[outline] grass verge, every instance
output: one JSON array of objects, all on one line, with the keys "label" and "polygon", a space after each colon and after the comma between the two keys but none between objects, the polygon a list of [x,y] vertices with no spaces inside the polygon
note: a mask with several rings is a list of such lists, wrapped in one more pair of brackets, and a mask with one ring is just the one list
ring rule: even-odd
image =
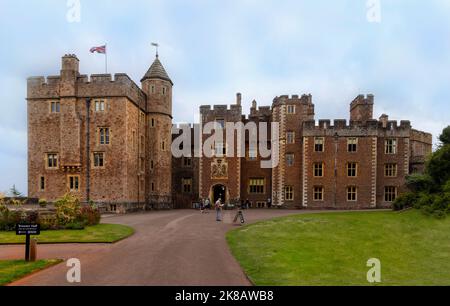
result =
[{"label": "grass verge", "polygon": [[442,220],[426,217],[416,210],[411,210],[403,213],[383,212],[331,213],[289,216],[251,225],[227,233],[227,239],[233,253],[251,280],[257,285],[370,285],[367,280],[367,261],[372,258],[378,258],[381,262],[382,285],[450,285],[450,218]]},{"label": "grass verge", "polygon": [[[36,236],[39,244],[77,243],[114,243],[130,236],[135,232],[132,228],[127,226],[114,224],[101,224],[94,226],[89,226],[82,230],[68,230],[46,231],[42,231],[40,236]],[[0,232],[0,245],[11,244],[22,244],[26,241],[24,236],[16,236],[14,232]]]}]

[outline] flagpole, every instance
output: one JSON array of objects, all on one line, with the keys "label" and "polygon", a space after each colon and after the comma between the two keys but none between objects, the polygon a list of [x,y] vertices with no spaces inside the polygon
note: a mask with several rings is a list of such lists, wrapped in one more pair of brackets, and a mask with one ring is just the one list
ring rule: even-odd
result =
[{"label": "flagpole", "polygon": [[107,44],[105,44],[105,70],[107,75],[108,73],[108,59],[107,61],[108,55],[107,57],[108,52],[107,48]]}]

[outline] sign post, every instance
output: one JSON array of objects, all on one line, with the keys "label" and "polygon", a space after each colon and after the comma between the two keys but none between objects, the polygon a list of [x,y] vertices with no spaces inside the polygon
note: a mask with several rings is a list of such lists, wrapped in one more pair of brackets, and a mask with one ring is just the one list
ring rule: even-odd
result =
[{"label": "sign post", "polygon": [[16,235],[21,236],[26,236],[25,257],[25,261],[30,261],[30,239],[31,235],[40,235],[40,224],[22,223],[20,224],[16,224]]}]

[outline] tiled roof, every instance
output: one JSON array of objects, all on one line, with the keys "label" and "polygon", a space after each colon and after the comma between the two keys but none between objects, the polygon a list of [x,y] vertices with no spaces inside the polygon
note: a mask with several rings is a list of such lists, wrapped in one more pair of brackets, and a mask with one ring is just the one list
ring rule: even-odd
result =
[{"label": "tiled roof", "polygon": [[172,83],[173,85],[173,83],[167,73],[163,66],[158,57],[157,56],[155,60],[145,75],[142,79],[141,82],[147,79],[160,79],[168,81]]}]

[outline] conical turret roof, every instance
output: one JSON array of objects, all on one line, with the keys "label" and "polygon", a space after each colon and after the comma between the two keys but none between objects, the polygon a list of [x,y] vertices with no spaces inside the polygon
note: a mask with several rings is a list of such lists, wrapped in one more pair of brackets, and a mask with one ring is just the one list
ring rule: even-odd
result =
[{"label": "conical turret roof", "polygon": [[144,76],[141,81],[142,82],[147,79],[160,79],[168,81],[173,85],[173,83],[160,61],[158,56],[157,55],[153,63],[147,72]]}]

